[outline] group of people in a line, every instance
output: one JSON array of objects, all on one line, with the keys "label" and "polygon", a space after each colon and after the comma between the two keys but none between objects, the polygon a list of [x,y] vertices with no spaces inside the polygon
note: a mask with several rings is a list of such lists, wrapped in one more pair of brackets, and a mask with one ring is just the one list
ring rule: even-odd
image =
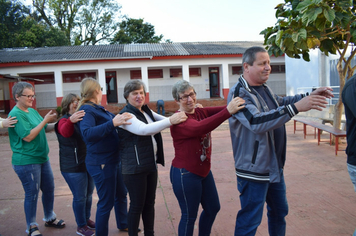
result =
[{"label": "group of people in a line", "polygon": [[[155,201],[158,173],[157,164],[165,165],[161,131],[169,127],[175,151],[170,171],[170,180],[181,211],[181,217],[178,229],[178,236],[192,236],[200,204],[202,209],[199,219],[199,235],[210,235],[214,221],[220,209],[219,197],[211,169],[212,147],[211,132],[228,118],[237,178],[237,188],[240,193],[241,208],[236,217],[235,236],[246,236],[255,235],[262,218],[264,204],[267,203],[268,226],[270,235],[285,235],[288,210],[283,170],[286,158],[286,136],[285,123],[298,113],[312,109],[321,110],[327,105],[326,99],[332,97],[331,88],[321,87],[308,94],[283,97],[277,96],[266,83],[271,72],[270,59],[266,50],[261,47],[250,47],[243,55],[243,72],[238,81],[230,90],[227,100],[227,106],[215,107],[203,107],[197,103],[196,92],[192,84],[184,80],[177,81],[172,87],[172,95],[179,107],[178,111],[169,117],[162,116],[152,111],[145,103],[145,84],[140,80],[131,80],[124,86],[124,94],[127,104],[116,116],[101,106],[102,89],[95,79],[87,78],[82,81],[80,87],[80,97],[74,94],[67,94],[62,101],[62,116],[55,124],[56,114],[50,111],[43,119],[31,106],[35,96],[33,86],[25,82],[20,82],[14,85],[13,92],[16,105],[10,113],[5,126],[9,127],[10,144],[13,152],[12,164],[23,185],[25,192],[25,210],[28,236],[41,235],[36,220],[37,196],[41,188],[45,226],[61,228],[65,226],[64,221],[57,218],[53,210],[54,192],[53,175],[48,157],[48,146],[44,131],[55,130],[59,142],[60,170],[73,195],[73,209],[79,235],[108,235],[109,229],[108,225],[111,209],[115,209],[117,228],[133,236],[138,236],[140,219],[142,218],[144,235],[154,236]],[[98,199],[95,221],[91,220],[91,208],[94,185],[98,195]],[[129,193],[129,209],[127,212],[127,193]]]}]

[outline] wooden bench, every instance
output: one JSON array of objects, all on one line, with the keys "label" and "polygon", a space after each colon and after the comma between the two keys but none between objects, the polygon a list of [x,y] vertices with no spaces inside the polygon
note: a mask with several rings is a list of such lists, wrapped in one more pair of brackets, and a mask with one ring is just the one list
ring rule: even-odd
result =
[{"label": "wooden bench", "polygon": [[[320,118],[321,121],[322,119],[322,124],[331,123],[329,124],[333,125],[334,120],[330,118]],[[342,130],[346,130],[346,120],[343,119],[341,120]]]},{"label": "wooden bench", "polygon": [[[316,138],[316,130],[318,130],[317,134],[318,136],[318,145],[320,145],[321,140],[320,136],[321,136],[322,131],[328,132],[330,135],[329,142],[331,146],[332,144],[332,134],[335,138],[335,154],[336,156],[338,151],[344,151],[339,149],[339,138],[344,137],[346,137],[346,131],[335,128],[309,119],[295,117],[294,120],[294,133],[299,130],[303,130],[304,136],[304,140],[308,134],[307,133],[307,125],[312,126],[314,129],[314,138]],[[303,129],[297,129],[296,123],[299,122],[303,124]]]}]

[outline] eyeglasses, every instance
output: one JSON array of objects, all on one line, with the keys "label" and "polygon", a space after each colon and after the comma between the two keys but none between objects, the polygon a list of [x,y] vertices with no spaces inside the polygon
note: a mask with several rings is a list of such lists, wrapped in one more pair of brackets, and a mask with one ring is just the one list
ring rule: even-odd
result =
[{"label": "eyeglasses", "polygon": [[195,92],[191,92],[191,93],[187,95],[184,95],[181,97],[178,98],[183,101],[187,101],[189,96],[191,99],[195,99],[196,95],[196,93]]},{"label": "eyeglasses", "polygon": [[19,95],[22,96],[27,97],[29,99],[35,99],[36,96],[34,95]]},{"label": "eyeglasses", "polygon": [[80,102],[76,100],[75,100],[71,102],[74,104],[78,104]]}]

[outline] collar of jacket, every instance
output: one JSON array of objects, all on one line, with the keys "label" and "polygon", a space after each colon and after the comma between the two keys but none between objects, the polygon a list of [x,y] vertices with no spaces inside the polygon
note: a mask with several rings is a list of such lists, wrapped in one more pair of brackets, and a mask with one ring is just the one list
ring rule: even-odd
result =
[{"label": "collar of jacket", "polygon": [[[146,119],[143,113],[138,109],[129,103],[127,103],[128,108],[133,111],[136,116],[140,116],[144,118],[146,121]],[[145,113],[149,115],[152,120],[155,121],[155,120],[151,111],[149,107],[145,104],[140,108],[145,112]]]},{"label": "collar of jacket", "polygon": [[[248,92],[252,93],[252,89],[251,89],[249,84],[248,83],[244,78],[242,74],[241,76],[240,74],[239,81],[242,85]],[[262,86],[266,87],[266,86],[265,82]]]},{"label": "collar of jacket", "polygon": [[97,108],[105,110],[105,108],[103,106],[96,104],[95,103],[91,101],[88,101],[83,104],[84,105],[89,105],[94,107]]}]

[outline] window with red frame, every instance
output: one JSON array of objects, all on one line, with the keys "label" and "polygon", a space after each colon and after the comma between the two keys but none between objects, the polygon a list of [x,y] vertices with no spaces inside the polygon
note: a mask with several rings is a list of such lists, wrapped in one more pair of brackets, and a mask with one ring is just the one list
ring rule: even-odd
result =
[{"label": "window with red frame", "polygon": [[232,75],[239,75],[243,73],[243,69],[242,66],[232,66]]},{"label": "window with red frame", "polygon": [[63,83],[71,83],[80,82],[85,78],[90,77],[96,79],[96,73],[94,72],[85,72],[81,73],[67,73],[62,75],[63,79]]},{"label": "window with red frame", "polygon": [[[170,76],[171,78],[182,77],[182,68],[174,68],[170,69]],[[201,75],[201,68],[189,68],[189,76],[192,77],[200,77]]]},{"label": "window with red frame", "polygon": [[201,68],[189,68],[189,76],[192,77],[200,77],[201,75]]},{"label": "window with red frame", "polygon": [[150,79],[159,78],[163,78],[163,70],[161,69],[150,69],[152,70],[148,70],[148,78]]},{"label": "window with red frame", "polygon": [[271,73],[285,73],[285,65],[271,65]]},{"label": "window with red frame", "polygon": [[131,70],[130,73],[130,78],[133,79],[142,79],[141,70]]},{"label": "window with red frame", "polygon": [[170,71],[170,76],[171,78],[175,78],[180,77],[181,79],[182,75],[182,69],[180,68],[171,68]]},{"label": "window with red frame", "polygon": [[[161,69],[149,69],[148,72],[148,79],[152,79],[163,78],[163,70]],[[130,73],[130,78],[133,79],[142,79],[142,77],[141,70],[131,70]]]}]

